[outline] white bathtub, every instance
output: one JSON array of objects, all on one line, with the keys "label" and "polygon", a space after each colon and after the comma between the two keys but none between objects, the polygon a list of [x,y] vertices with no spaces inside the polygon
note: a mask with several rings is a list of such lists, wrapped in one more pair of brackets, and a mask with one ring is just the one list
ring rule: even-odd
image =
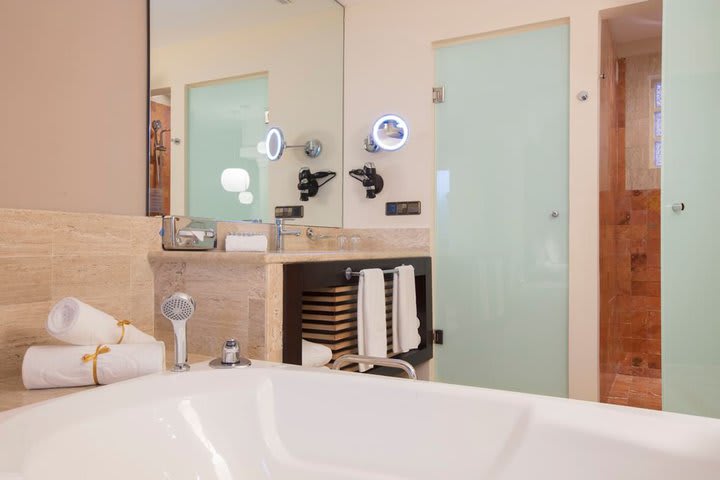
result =
[{"label": "white bathtub", "polygon": [[0,417],[0,478],[51,479],[264,479],[540,479],[605,480],[720,479],[720,421],[612,406],[465,387],[259,363],[243,370],[212,370],[200,364],[187,373],[154,375],[65,397],[10,412]]}]

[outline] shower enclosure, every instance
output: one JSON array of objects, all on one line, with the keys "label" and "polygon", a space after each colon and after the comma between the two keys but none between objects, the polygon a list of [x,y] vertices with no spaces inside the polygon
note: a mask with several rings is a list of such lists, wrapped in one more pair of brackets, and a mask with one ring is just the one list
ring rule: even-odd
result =
[{"label": "shower enclosure", "polygon": [[482,38],[475,41],[436,48],[436,84],[445,87],[446,101],[436,106],[437,205],[436,210],[436,326],[444,331],[444,344],[436,346],[436,374],[438,381],[559,396],[568,396],[568,197],[569,26],[562,24]]}]

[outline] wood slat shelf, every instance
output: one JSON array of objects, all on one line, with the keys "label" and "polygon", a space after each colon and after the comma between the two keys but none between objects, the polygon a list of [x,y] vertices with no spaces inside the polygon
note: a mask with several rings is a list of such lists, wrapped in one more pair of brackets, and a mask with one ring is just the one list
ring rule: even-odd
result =
[{"label": "wood slat shelf", "polygon": [[[330,348],[333,353],[333,361],[340,356],[349,353],[357,353],[358,349],[357,338],[357,308],[358,284],[352,285],[341,285],[304,291],[302,295],[302,338],[306,340],[324,345]],[[387,340],[390,354],[392,349],[392,282],[386,282],[385,287]],[[350,298],[354,299],[352,304],[345,303]],[[353,366],[349,366],[345,369],[352,370]]]},{"label": "wood slat shelf", "polygon": [[[431,259],[427,257],[405,258],[365,259],[284,265],[283,338],[283,362],[297,364],[302,364],[302,339],[328,346],[332,352],[332,362],[344,354],[357,354],[357,318],[358,278],[347,279],[344,272],[348,267],[355,271],[369,268],[392,269],[398,265],[412,265],[415,269],[415,281],[421,340],[419,349],[395,355],[392,351],[392,276],[387,276],[385,281],[386,319],[388,356],[404,359],[415,366],[433,357],[432,332]],[[365,373],[387,375],[398,375],[398,371],[384,367],[376,367]],[[357,365],[348,365],[343,370],[358,371]]]}]

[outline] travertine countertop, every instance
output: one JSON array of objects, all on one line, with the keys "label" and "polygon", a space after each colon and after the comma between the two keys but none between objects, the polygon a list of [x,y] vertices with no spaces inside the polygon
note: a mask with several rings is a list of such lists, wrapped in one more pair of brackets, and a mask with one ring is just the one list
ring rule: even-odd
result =
[{"label": "travertine countertop", "polygon": [[[99,388],[96,386],[91,386],[34,390],[28,390],[24,388],[20,377],[11,377],[13,378],[0,379],[0,412],[44,401],[93,388]],[[209,360],[211,358],[206,356],[193,354],[188,354],[190,364]],[[172,363],[172,356],[166,356],[171,361],[166,361],[168,369]],[[172,355],[172,350],[167,353]]]},{"label": "travertine countertop", "polygon": [[151,262],[175,261],[192,261],[255,264],[282,264],[355,260],[371,260],[378,259],[424,257],[430,256],[430,252],[426,249],[408,249],[406,250],[355,251],[292,251],[260,253],[256,252],[230,252],[214,250],[210,251],[171,251],[149,252],[149,258]]}]

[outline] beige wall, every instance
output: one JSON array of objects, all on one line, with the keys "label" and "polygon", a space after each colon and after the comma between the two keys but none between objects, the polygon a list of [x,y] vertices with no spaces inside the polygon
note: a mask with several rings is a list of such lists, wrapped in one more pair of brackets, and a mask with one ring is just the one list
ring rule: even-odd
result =
[{"label": "beige wall", "polygon": [[0,78],[0,102],[3,112],[0,117],[0,207],[8,207],[143,215],[145,211],[146,45],[145,0],[3,0],[0,4],[0,59],[2,67]]},{"label": "beige wall", "polygon": [[[188,85],[267,72],[269,82],[269,105],[271,125],[282,127],[288,144],[297,145],[315,137],[323,143],[323,151],[317,159],[310,159],[299,149],[288,149],[279,162],[268,162],[261,154],[257,157],[267,175],[266,183],[269,209],[263,216],[264,222],[272,222],[275,205],[305,205],[305,217],[300,224],[338,226],[342,224],[342,184],[343,20],[343,10],[334,6],[324,12],[190,42],[152,50],[151,89],[171,88],[173,136],[186,140],[186,90]],[[187,141],[172,147],[171,209],[172,214],[185,214],[185,152]],[[322,188],[318,195],[307,202],[300,202],[297,188],[299,168],[307,165],[313,171],[326,169],[336,171],[338,176]]]},{"label": "beige wall", "polygon": [[[434,108],[429,96],[434,80],[434,42],[569,17],[571,31],[570,72],[570,302],[569,306],[570,320],[570,394],[572,398],[598,399],[598,217],[599,147],[598,138],[599,10],[637,2],[630,0],[445,0],[441,2],[434,0],[350,0],[346,9],[346,52],[345,169],[356,168],[372,158],[385,180],[386,189],[377,200],[365,200],[357,182],[345,177],[344,224],[349,227],[432,226],[434,222]],[[409,143],[402,151],[370,155],[360,148],[361,140],[367,133],[374,118],[385,112],[398,113],[407,119],[411,130]],[[384,215],[384,202],[392,200],[422,200],[424,209],[422,216],[388,217]],[[581,104],[574,99],[579,90],[590,91],[590,101]]]}]

